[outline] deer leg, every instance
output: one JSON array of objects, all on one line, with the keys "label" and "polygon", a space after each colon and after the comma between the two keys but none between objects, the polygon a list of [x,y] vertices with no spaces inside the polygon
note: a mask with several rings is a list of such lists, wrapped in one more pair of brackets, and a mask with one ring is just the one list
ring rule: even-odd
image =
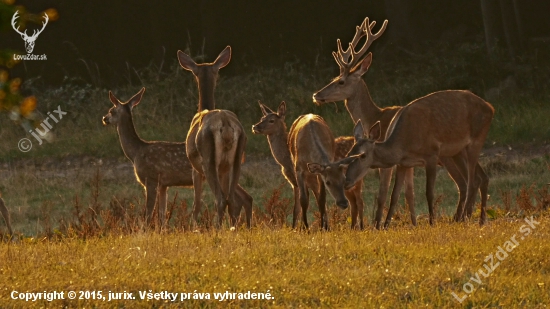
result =
[{"label": "deer leg", "polygon": [[146,223],[150,226],[153,222],[153,220],[155,208],[157,193],[157,183],[153,181],[151,185],[148,181],[146,184]]},{"label": "deer leg", "polygon": [[[479,189],[480,193],[482,202],[482,210],[483,208],[483,200],[487,201],[488,195],[488,189],[489,179],[488,177],[481,166],[477,163],[475,172],[476,174],[474,185],[474,186],[476,193]],[[464,209],[466,219],[467,218],[471,218],[473,211],[473,204],[471,208]]]},{"label": "deer leg", "polygon": [[[464,208],[467,213],[468,208],[469,209],[473,210],[476,194],[478,187],[476,187],[477,170],[479,153],[481,150],[482,145],[472,144],[466,147],[467,165],[467,194]],[[482,212],[480,218],[480,224],[484,223],[486,217],[485,210],[482,204]],[[487,177],[480,166],[478,172],[483,173],[479,175],[480,179]],[[487,197],[486,193],[486,187],[482,190],[485,191],[485,198]],[[488,187],[488,178],[485,183]]]},{"label": "deer leg", "polygon": [[235,191],[235,198],[237,205],[238,210],[236,215],[240,215],[241,207],[244,206],[245,211],[247,228],[251,228],[252,211],[253,197],[243,188],[239,185],[237,185],[237,187]]},{"label": "deer leg", "polygon": [[384,224],[384,228],[388,228],[391,221],[391,219],[394,214],[396,207],[405,178],[406,174],[408,168],[397,166],[396,170],[395,181],[390,200],[390,205],[386,219]]},{"label": "deer leg", "polygon": [[393,169],[391,168],[379,168],[380,179],[380,183],[378,196],[377,203],[377,209],[375,219],[375,225],[376,229],[380,229],[382,220],[384,206],[385,204],[391,180]]},{"label": "deer leg", "polygon": [[430,225],[434,225],[435,221],[434,204],[434,193],[435,183],[437,171],[437,158],[431,158],[426,161],[426,196],[428,204],[429,216],[429,221]]},{"label": "deer leg", "polygon": [[[480,225],[486,224],[486,208],[488,196],[488,192],[489,178],[482,168],[478,163],[476,166],[476,178],[479,183],[479,189],[481,197],[481,208],[480,221]],[[466,214],[469,218],[471,216],[473,209],[468,208]],[[476,190],[477,192],[477,185]]]},{"label": "deer leg", "polygon": [[230,218],[232,226],[236,226],[239,215],[240,214],[241,206],[237,206],[235,203],[235,192],[240,177],[241,165],[244,152],[244,148],[246,143],[246,135],[242,134],[239,137],[235,153],[234,161],[228,174],[228,186],[226,191],[227,193],[227,202],[229,207],[230,213]]},{"label": "deer leg", "polygon": [[192,177],[194,190],[193,213],[193,220],[195,225],[197,224],[199,215],[202,207],[202,197],[203,179],[203,175],[195,169],[193,169],[192,173]]},{"label": "deer leg", "polygon": [[158,189],[158,197],[159,195],[158,204],[159,211],[158,213],[158,217],[160,224],[161,227],[167,224],[166,212],[167,208],[167,187],[165,186],[159,186]]},{"label": "deer leg", "polygon": [[[216,161],[216,152],[215,145],[207,143],[203,143],[201,150],[201,155],[203,159],[202,164],[202,169],[206,177],[207,182],[210,187],[213,194],[215,198],[215,208],[218,213],[217,227],[220,228],[222,224],[227,201],[221,186],[220,182],[220,178]],[[213,141],[213,135],[212,138]]]},{"label": "deer leg", "polygon": [[10,235],[13,235],[13,231],[11,225],[11,221],[9,212],[2,198],[0,198],[0,211],[5,221]]},{"label": "deer leg", "polygon": [[[236,203],[231,203],[230,200],[228,193],[225,196],[225,202],[227,206],[230,222],[230,226],[232,227],[236,227],[238,217],[241,209],[241,205],[236,205]],[[230,180],[230,176],[231,172],[221,175],[221,182],[222,192],[227,193],[229,192]],[[225,212],[226,207],[224,204],[224,214]]]},{"label": "deer leg", "polygon": [[309,229],[309,226],[307,222],[307,212],[309,201],[309,194],[308,187],[306,186],[304,177],[303,172],[297,172],[296,174],[298,187],[299,189],[299,201],[301,206],[302,218],[302,225],[307,229]]},{"label": "deer leg", "polygon": [[458,222],[463,220],[464,204],[466,196],[467,187],[466,176],[467,171],[465,161],[464,163],[461,155],[460,157],[454,156],[456,157],[449,158],[443,157],[439,158],[441,163],[446,169],[449,175],[454,182],[457,187],[459,195],[459,200],[456,209],[456,211],[453,217],[453,221]]},{"label": "deer leg", "polygon": [[362,197],[362,192],[363,180],[360,180],[356,185],[356,186],[353,191],[354,191],[355,198],[357,210],[359,217],[359,226],[360,230],[363,230],[364,228],[363,218],[364,214],[364,205]]},{"label": "deer leg", "polygon": [[328,215],[327,217],[326,206],[326,191],[325,186],[320,176],[317,176],[316,187],[317,188],[313,188],[313,192],[317,203],[318,205],[321,217],[321,225],[323,230],[327,231],[329,230]]},{"label": "deer leg", "polygon": [[350,204],[351,214],[351,229],[356,229],[358,212],[356,198],[356,191],[355,193],[356,186],[355,186],[350,190],[346,190],[344,193]]},{"label": "deer leg", "polygon": [[405,197],[406,203],[410,212],[411,220],[412,225],[415,226],[417,225],[416,219],[415,206],[414,183],[414,168],[407,168],[405,172],[405,176],[404,181],[406,186],[405,191]]},{"label": "deer leg", "polygon": [[301,209],[300,196],[300,191],[298,186],[296,185],[295,185],[291,188],[293,188],[294,198],[294,206],[292,224],[292,228],[295,229],[296,227],[296,223],[300,214]]}]

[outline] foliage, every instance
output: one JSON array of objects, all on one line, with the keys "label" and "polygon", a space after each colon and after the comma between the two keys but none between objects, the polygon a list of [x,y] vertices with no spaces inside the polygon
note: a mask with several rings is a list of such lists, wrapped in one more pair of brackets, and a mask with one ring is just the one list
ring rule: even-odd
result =
[{"label": "foliage", "polygon": [[[36,96],[22,96],[21,89],[22,80],[19,78],[10,78],[8,71],[20,62],[14,58],[15,51],[7,49],[0,49],[0,111],[9,112],[9,118],[17,124],[22,125],[26,132],[32,128],[37,127],[42,119],[41,114],[36,110],[37,104]],[[14,13],[18,11],[21,16],[19,21],[19,26],[23,32],[27,22],[41,23],[41,14],[34,14],[27,12],[23,6],[15,6],[13,0],[0,0],[0,31],[7,31],[12,30],[10,22]],[[49,9],[43,12],[48,15],[53,21],[58,18],[56,9]]]}]

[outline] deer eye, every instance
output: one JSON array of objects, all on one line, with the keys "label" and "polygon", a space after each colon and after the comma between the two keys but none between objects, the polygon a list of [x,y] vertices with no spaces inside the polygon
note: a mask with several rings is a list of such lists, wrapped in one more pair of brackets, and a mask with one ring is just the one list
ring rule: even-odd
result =
[{"label": "deer eye", "polygon": [[344,80],[340,79],[338,82],[339,85],[342,85],[346,82]]},{"label": "deer eye", "polygon": [[274,123],[276,121],[272,119],[268,121],[270,122],[268,123]]},{"label": "deer eye", "polygon": [[326,181],[326,185],[329,186],[331,185],[331,182],[330,181]]}]

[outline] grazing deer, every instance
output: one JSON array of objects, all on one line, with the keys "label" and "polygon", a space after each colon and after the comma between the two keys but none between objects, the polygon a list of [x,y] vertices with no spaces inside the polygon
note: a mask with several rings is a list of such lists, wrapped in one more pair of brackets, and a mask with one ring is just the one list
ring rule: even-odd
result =
[{"label": "grazing deer", "polygon": [[[330,102],[343,101],[354,123],[361,120],[364,129],[369,129],[375,122],[380,122],[381,130],[380,138],[385,137],[389,125],[394,116],[403,107],[397,106],[381,108],[376,105],[371,97],[367,86],[362,77],[368,70],[372,62],[372,53],[368,53],[364,58],[362,58],[372,43],[383,34],[387,26],[387,20],[385,20],[380,30],[375,35],[371,32],[377,22],[369,23],[368,16],[360,26],[356,26],[356,32],[348,48],[344,52],[339,38],[337,41],[338,51],[332,53],[340,69],[340,75],[327,85],[313,95],[313,100],[318,106]],[[463,160],[459,162],[460,166],[457,166],[454,160],[442,159],[440,163],[445,166],[450,176],[458,186],[459,192],[459,200],[455,221],[463,220],[465,215],[470,216],[473,210],[469,209],[462,215],[458,215],[458,211],[462,206],[466,198],[467,181],[461,172],[467,170]],[[378,202],[375,223],[376,228],[380,229],[383,210],[389,189],[392,173],[392,168],[379,168],[380,178],[380,184],[377,202]],[[405,198],[410,210],[412,224],[416,226],[416,219],[414,203],[414,172],[412,168],[405,171],[406,194]],[[366,37],[364,44],[358,52],[355,51],[358,43],[364,37]],[[483,179],[479,174],[476,179],[476,186],[479,187]],[[487,194],[482,191],[482,195]]]},{"label": "grazing deer", "polygon": [[[231,59],[231,46],[227,46],[218,56],[214,62],[197,64],[190,56],[178,49],[178,60],[182,68],[191,72],[195,78],[199,91],[199,99],[198,112],[193,119],[198,121],[196,129],[206,129],[201,122],[214,116],[205,116],[205,114],[199,114],[204,110],[214,111],[216,107],[216,103],[214,99],[214,91],[218,77],[219,70],[227,65]],[[239,214],[241,205],[245,205],[246,221],[249,228],[252,216],[252,205],[253,199],[237,182],[239,177],[241,160],[237,166],[233,166],[236,178],[231,178],[235,183],[230,185],[231,189],[236,184],[236,197],[239,204],[234,214],[230,206],[230,215],[232,221]],[[193,217],[196,221],[201,208],[202,182],[202,177],[200,183],[194,185],[195,195],[195,199],[193,203]],[[242,126],[237,118],[238,125],[233,120],[234,114],[225,110],[213,118],[223,117],[223,125],[231,124],[234,128]],[[213,190],[217,185],[213,182],[216,175],[210,175],[211,179],[207,179],[210,186],[215,194],[221,194]],[[199,171],[204,171],[203,167],[199,165],[195,166],[193,177],[199,177]],[[218,211],[223,203],[219,202],[220,196],[216,196]],[[193,123],[188,133],[187,140],[193,129]],[[226,150],[222,146],[222,149],[216,149],[225,153]],[[222,166],[217,167],[224,170],[228,167]],[[242,137],[238,136],[239,142],[241,142]],[[243,153],[244,156],[244,145],[242,145]],[[198,164],[200,157],[196,158]],[[219,220],[221,220],[223,214],[221,214]],[[212,171],[215,171],[211,168],[207,170]],[[192,144],[187,147],[194,147]],[[225,194],[230,193],[225,190]],[[244,141],[246,144],[246,135]],[[232,196],[232,193],[226,196]],[[194,156],[198,156],[197,152]]]},{"label": "grazing deer", "polygon": [[[282,102],[279,106],[277,112],[275,112],[259,101],[259,105],[263,115],[260,121],[251,127],[254,134],[266,134],[272,154],[277,163],[281,166],[281,171],[283,175],[292,187],[294,194],[294,209],[292,227],[295,228],[300,209],[299,192],[290,151],[288,147],[288,134],[285,121],[286,111],[286,103]],[[344,192],[351,205],[351,227],[363,229],[363,212],[362,189],[362,179],[351,189]],[[334,160],[339,160],[345,157],[353,145],[354,140],[353,137],[339,137],[334,140],[335,148]]]},{"label": "grazing deer", "polygon": [[[103,125],[111,124],[116,126],[123,152],[133,164],[137,180],[146,190],[146,222],[150,223],[158,196],[158,219],[162,225],[166,219],[166,200],[167,188],[172,186],[187,187],[193,186],[192,167],[186,155],[186,145],[182,142],[144,141],[138,135],[134,127],[132,109],[141,102],[145,89],[143,88],[124,104],[109,91],[109,98],[114,106],[109,111],[103,118]],[[251,209],[252,199],[244,189],[238,188],[239,204]]]},{"label": "grazing deer", "polygon": [[13,235],[13,231],[11,225],[10,215],[8,210],[2,198],[0,198],[0,212],[2,215],[4,219],[10,235]]},{"label": "grazing deer", "polygon": [[326,193],[325,186],[336,201],[336,205],[345,210],[349,204],[344,193],[345,170],[348,165],[342,164],[334,163],[334,138],[331,131],[322,117],[311,114],[307,114],[297,118],[292,125],[288,137],[288,146],[291,154],[302,213],[302,223],[306,228],[310,228],[307,222],[307,211],[309,204],[309,189],[312,190],[319,206],[321,218],[321,227],[326,230],[329,230],[328,220],[326,212]]},{"label": "grazing deer", "polygon": [[[237,188],[240,174],[241,160],[243,156],[247,138],[242,125],[234,113],[226,110],[204,110],[194,115],[186,140],[186,148],[188,157],[193,167],[193,180],[195,192],[194,211],[195,221],[198,212],[202,190],[202,179],[205,177],[216,199],[215,203],[218,214],[218,223],[221,227],[224,212],[227,204],[229,209],[231,226],[235,226],[240,209],[235,202],[235,188]],[[245,207],[247,226],[250,227],[251,213],[251,207]]]},{"label": "grazing deer", "polygon": [[[384,227],[389,226],[407,169],[417,166],[424,166],[426,170],[426,195],[428,203],[430,224],[434,223],[433,199],[437,164],[439,159],[452,160],[460,167],[466,160],[467,167],[464,176],[467,180],[467,187],[465,205],[456,211],[461,216],[465,208],[473,208],[477,188],[475,183],[476,177],[482,177],[481,191],[487,193],[488,178],[477,162],[495,111],[490,104],[469,91],[448,90],[433,93],[415,100],[404,107],[398,112],[390,124],[384,140],[380,141],[382,129],[379,121],[370,128],[368,138],[364,138],[364,130],[359,120],[354,129],[354,137],[356,141],[348,156],[355,159],[349,164],[346,174],[346,188],[350,187],[357,181],[363,178],[369,168],[387,168],[397,165],[396,179],[390,202],[390,206]],[[485,224],[487,195],[482,193],[480,225]]]}]

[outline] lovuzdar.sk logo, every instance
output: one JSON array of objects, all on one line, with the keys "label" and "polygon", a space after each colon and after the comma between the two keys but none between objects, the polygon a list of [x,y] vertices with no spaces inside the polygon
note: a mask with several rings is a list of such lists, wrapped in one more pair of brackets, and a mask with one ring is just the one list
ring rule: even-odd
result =
[{"label": "lovuzdar.sk logo", "polygon": [[46,54],[40,55],[36,55],[32,54],[35,46],[35,42],[40,33],[43,31],[48,23],[49,19],[48,15],[44,12],[44,20],[42,23],[42,28],[39,30],[34,29],[32,35],[27,35],[27,29],[23,32],[19,31],[19,26],[16,25],[16,21],[19,17],[19,13],[17,10],[13,15],[11,23],[14,30],[19,34],[20,34],[25,43],[25,48],[27,52],[27,55],[20,55],[14,54],[14,60],[46,60]]}]

